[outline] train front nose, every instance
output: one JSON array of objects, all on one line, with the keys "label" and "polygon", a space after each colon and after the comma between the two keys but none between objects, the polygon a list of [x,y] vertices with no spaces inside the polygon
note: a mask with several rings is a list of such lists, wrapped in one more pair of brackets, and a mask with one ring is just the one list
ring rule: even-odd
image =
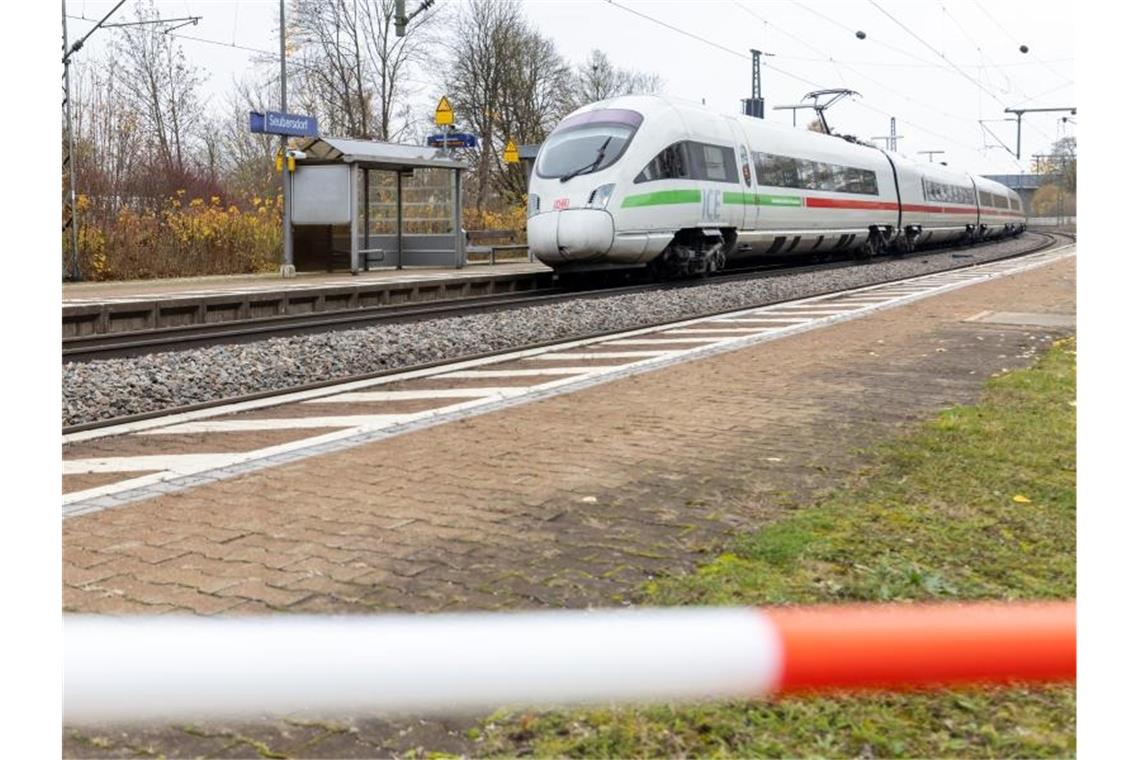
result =
[{"label": "train front nose", "polygon": [[613,244],[615,228],[612,216],[607,210],[582,208],[540,213],[529,217],[527,225],[528,244],[535,256],[544,263],[554,265],[569,262],[586,262],[602,259],[610,250]]}]

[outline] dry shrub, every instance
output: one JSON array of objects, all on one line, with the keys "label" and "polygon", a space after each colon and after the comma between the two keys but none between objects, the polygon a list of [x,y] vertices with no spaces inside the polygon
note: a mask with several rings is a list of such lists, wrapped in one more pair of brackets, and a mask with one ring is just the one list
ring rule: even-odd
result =
[{"label": "dry shrub", "polygon": [[485,210],[481,213],[473,207],[464,209],[463,215],[464,229],[469,230],[486,230],[493,229],[526,230],[526,210],[524,206],[518,205],[512,205],[499,210]]},{"label": "dry shrub", "polygon": [[[84,195],[76,200],[80,216],[79,241],[80,268],[84,278],[91,280],[115,280],[251,273],[273,271],[278,266],[281,252],[281,198],[250,197],[246,208],[223,204],[220,197],[185,199],[185,191],[180,191],[157,209],[121,208],[115,213],[95,209]],[[66,271],[70,245],[65,235],[63,247]]]}]

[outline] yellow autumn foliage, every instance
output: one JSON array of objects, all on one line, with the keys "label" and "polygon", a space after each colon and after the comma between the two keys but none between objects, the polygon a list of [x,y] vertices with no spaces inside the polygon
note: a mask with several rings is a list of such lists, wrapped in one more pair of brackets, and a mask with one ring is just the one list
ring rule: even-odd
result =
[{"label": "yellow autumn foliage", "polygon": [[[101,213],[92,210],[93,204],[84,196],[78,196],[80,268],[85,279],[114,280],[248,273],[272,271],[278,266],[281,248],[281,197],[250,198],[244,209],[235,204],[223,207],[219,197],[184,199],[185,193],[179,192],[158,210],[121,209],[117,214]],[[63,248],[65,261],[71,246],[65,234]]]},{"label": "yellow autumn foliage", "polygon": [[474,208],[465,208],[463,212],[464,229],[469,230],[526,230],[526,208],[521,205],[512,205],[499,210],[492,210],[488,209],[480,213]]}]

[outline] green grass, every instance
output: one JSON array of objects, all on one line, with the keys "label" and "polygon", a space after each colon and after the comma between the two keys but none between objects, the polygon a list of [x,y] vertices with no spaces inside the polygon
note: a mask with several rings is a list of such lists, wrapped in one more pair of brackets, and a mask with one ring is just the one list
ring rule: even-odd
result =
[{"label": "green grass", "polygon": [[[911,434],[883,445],[849,485],[754,532],[742,535],[729,550],[691,575],[656,580],[645,588],[642,603],[659,605],[820,603],[858,601],[1074,598],[1075,592],[1075,342],[1060,341],[1031,368],[990,379],[979,405],[949,409]],[[479,747],[484,754],[533,754],[545,756],[776,756],[1030,757],[1075,755],[1075,690],[1068,685],[1045,688],[984,688],[903,695],[867,695],[548,713],[498,714],[478,728]]]}]

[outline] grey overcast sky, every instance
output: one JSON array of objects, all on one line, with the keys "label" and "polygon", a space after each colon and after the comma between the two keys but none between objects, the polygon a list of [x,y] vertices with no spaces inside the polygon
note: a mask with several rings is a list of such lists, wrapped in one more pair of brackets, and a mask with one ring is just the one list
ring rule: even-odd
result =
[{"label": "grey overcast sky", "polygon": [[[1001,121],[1004,107],[1076,106],[1074,3],[1049,0],[677,0],[523,0],[524,11],[533,24],[553,40],[570,63],[581,63],[593,48],[601,49],[619,66],[658,73],[664,80],[664,94],[700,101],[721,112],[737,112],[751,85],[750,48],[765,50],[762,86],[768,108],[800,102],[806,91],[826,87],[848,87],[863,97],[836,105],[827,115],[835,130],[869,137],[888,134],[890,115],[898,118],[899,151],[914,156],[922,150],[945,150],[937,159],[977,173],[1016,172],[1020,165],[998,142],[1015,147],[1015,123]],[[163,17],[203,16],[201,23],[175,31],[189,58],[209,76],[205,90],[215,105],[223,103],[234,80],[255,72],[250,47],[275,52],[278,3],[273,0],[159,0],[156,4]],[[1077,134],[1076,120],[1063,124],[1060,114],[1035,114],[1024,118],[1021,169],[1030,169],[1029,155],[1044,152],[1057,137]],[[419,90],[415,100],[428,118],[443,90],[434,71],[413,74]],[[115,4],[106,0],[68,0],[68,15],[97,20]],[[79,55],[86,58],[102,54],[111,34],[100,30]],[[91,22],[72,18],[68,32],[73,38],[91,28]],[[791,124],[791,111],[768,111],[771,120]],[[452,13],[463,0],[437,0],[442,11]],[[132,0],[120,10],[121,20],[132,16]],[[986,120],[994,135],[985,133],[977,120]],[[802,127],[810,113],[801,110],[797,118]]]}]

